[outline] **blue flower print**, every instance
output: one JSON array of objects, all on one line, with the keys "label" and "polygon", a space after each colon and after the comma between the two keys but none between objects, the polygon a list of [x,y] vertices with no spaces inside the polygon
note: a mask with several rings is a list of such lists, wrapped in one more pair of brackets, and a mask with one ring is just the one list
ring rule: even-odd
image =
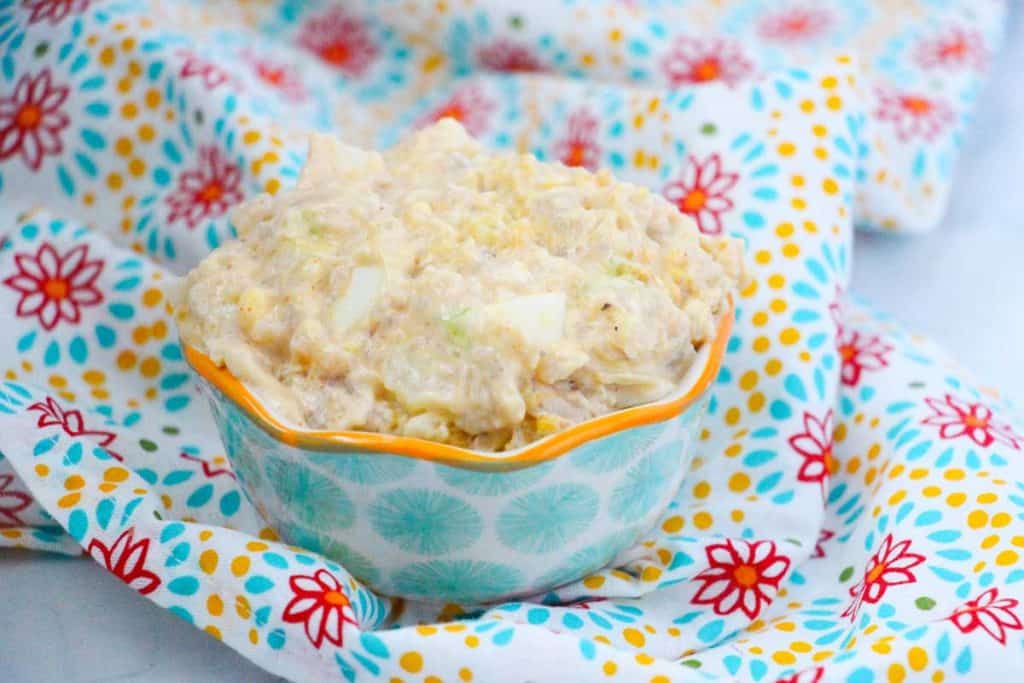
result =
[{"label": "blue flower print", "polygon": [[591,488],[578,484],[567,483],[551,486],[520,496],[507,505],[497,519],[498,536],[505,545],[525,553],[547,553],[559,548],[589,527],[598,511],[599,501],[597,494]]},{"label": "blue flower print", "polygon": [[478,539],[482,530],[480,515],[468,504],[456,497],[428,489],[396,489],[383,494],[371,503],[369,510],[371,524],[376,532],[385,539],[408,551],[426,555],[439,555],[468,547]]}]

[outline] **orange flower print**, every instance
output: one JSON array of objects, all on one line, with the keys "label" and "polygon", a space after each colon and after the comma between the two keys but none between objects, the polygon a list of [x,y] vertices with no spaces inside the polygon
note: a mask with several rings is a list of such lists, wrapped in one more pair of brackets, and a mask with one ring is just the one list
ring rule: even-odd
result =
[{"label": "orange flower print", "polygon": [[191,51],[181,51],[178,53],[184,60],[180,69],[180,75],[182,79],[193,77],[199,78],[207,89],[213,89],[230,81],[232,77],[229,73],[214,62],[206,59]]},{"label": "orange flower print", "polygon": [[836,536],[836,532],[826,529],[820,529],[818,540],[815,545],[815,549],[812,555],[812,558],[818,559],[826,557],[825,544]]},{"label": "orange flower print", "polygon": [[34,77],[27,73],[21,76],[9,95],[0,97],[0,161],[19,156],[31,171],[38,171],[45,156],[59,154],[64,150],[60,134],[70,123],[70,117],[61,109],[69,94],[69,87],[53,83],[49,69],[44,69]]},{"label": "orange flower print", "polygon": [[911,570],[926,561],[925,556],[910,552],[911,540],[895,542],[891,533],[885,537],[879,547],[868,561],[862,579],[849,589],[849,593],[854,599],[841,615],[853,621],[863,603],[875,604],[879,602],[890,587],[915,583],[918,579]]},{"label": "orange flower print", "polygon": [[804,431],[789,438],[788,443],[804,459],[797,474],[798,481],[815,482],[824,485],[828,478],[833,457],[832,453],[833,445],[833,414],[830,408],[821,421],[809,413],[804,413]]},{"label": "orange flower print", "polygon": [[286,623],[303,623],[308,640],[319,649],[325,640],[339,647],[343,644],[343,629],[345,623],[357,625],[349,600],[343,591],[340,582],[328,571],[321,569],[310,575],[294,575],[289,580],[289,585],[294,596],[286,606],[282,618]]},{"label": "orange flower print", "polygon": [[214,478],[223,475],[233,479],[238,478],[230,469],[218,466],[205,459],[191,455],[187,452],[183,452],[178,456],[185,460],[196,463],[200,465],[204,476],[207,478]]},{"label": "orange flower print", "polygon": [[134,528],[130,527],[122,533],[111,546],[107,546],[97,538],[92,539],[87,548],[87,553],[117,577],[143,595],[147,595],[155,591],[162,584],[159,576],[145,567],[150,546],[150,539],[144,538],[138,541],[134,541]]},{"label": "orange flower print", "polygon": [[906,142],[917,138],[927,141],[934,141],[954,120],[953,109],[944,101],[913,93],[895,91],[879,87],[876,91],[877,99],[876,118],[891,124],[900,140]]},{"label": "orange flower print", "polygon": [[726,539],[724,543],[710,544],[705,548],[709,567],[696,575],[695,580],[704,583],[690,602],[697,605],[710,605],[716,614],[727,615],[740,610],[750,619],[755,619],[764,607],[770,603],[791,563],[787,557],[777,552],[774,542],[766,540],[752,542],[736,539]]},{"label": "orange flower print", "polygon": [[718,81],[733,85],[752,73],[753,65],[745,56],[741,47],[735,40],[723,37],[713,37],[705,39],[683,36],[676,39],[671,49],[662,60],[661,65],[669,84],[674,87]]},{"label": "orange flower print", "polygon": [[982,34],[975,30],[954,26],[936,35],[923,39],[917,46],[914,57],[918,65],[927,69],[946,69],[951,70],[968,69],[981,72],[985,70],[989,56]]},{"label": "orange flower print", "polygon": [[232,206],[242,200],[241,183],[241,169],[235,164],[229,161],[216,145],[200,146],[198,153],[199,164],[197,168],[184,171],[178,178],[177,190],[165,199],[171,209],[167,221],[172,223],[183,219],[189,228],[194,228],[204,220],[221,216]]},{"label": "orange flower print", "polygon": [[57,24],[72,13],[81,13],[87,9],[91,0],[22,0],[21,6],[31,12],[28,22],[34,23],[46,20],[52,24]]},{"label": "orange flower print", "polygon": [[14,259],[18,272],[3,280],[3,284],[21,294],[14,313],[19,317],[36,317],[43,328],[48,331],[52,330],[62,321],[75,324],[81,321],[81,308],[97,305],[103,301],[103,295],[97,287],[96,282],[104,267],[102,259],[89,260],[89,244],[80,244],[61,254],[49,242],[43,242],[35,253],[23,252],[15,254]]},{"label": "orange flower print", "polygon": [[350,77],[357,77],[363,74],[378,54],[378,49],[371,37],[369,31],[363,22],[340,7],[333,7],[324,13],[308,19],[299,31],[297,41],[300,46],[313,53],[329,66]]},{"label": "orange flower print", "polygon": [[838,283],[835,287],[833,297],[828,306],[830,317],[839,335],[843,331],[843,326],[842,322],[846,316],[844,312],[843,289]]},{"label": "orange flower print", "polygon": [[824,681],[825,669],[820,666],[815,666],[784,678],[777,679],[775,683],[820,683]]},{"label": "orange flower print", "polygon": [[495,104],[486,97],[479,85],[474,84],[463,87],[459,90],[446,101],[426,114],[419,122],[419,128],[446,118],[451,118],[460,122],[467,132],[474,136],[482,134],[486,129],[491,115],[495,108]]},{"label": "orange flower print", "polygon": [[254,74],[261,82],[276,91],[286,99],[293,101],[304,100],[307,94],[299,73],[296,69],[287,64],[277,62],[267,57],[250,54],[247,58]]},{"label": "orange flower print", "polygon": [[1000,597],[998,588],[992,587],[982,593],[976,598],[968,601],[956,608],[948,618],[958,630],[967,635],[980,629],[1002,645],[1007,645],[1007,631],[1017,631],[1024,630],[1024,624],[1021,619],[1014,611],[1019,605],[1018,599],[1007,597]]},{"label": "orange flower print", "polygon": [[826,9],[809,5],[792,7],[768,14],[762,18],[758,26],[758,33],[764,40],[786,43],[796,43],[810,41],[820,37],[828,31],[833,23],[832,14]]},{"label": "orange flower print", "polygon": [[574,167],[582,167],[592,171],[597,169],[600,156],[600,148],[597,142],[598,119],[586,109],[580,109],[569,116],[566,136],[561,140],[555,143],[554,152],[557,159],[567,166]]},{"label": "orange flower print", "polygon": [[972,403],[945,393],[943,398],[924,398],[925,402],[934,413],[923,420],[922,424],[939,427],[939,436],[943,439],[952,439],[967,438],[984,449],[996,443],[1019,451],[1024,443],[1024,437],[1015,433],[1010,425],[996,419],[990,408],[980,403]]},{"label": "orange flower print", "polygon": [[124,457],[110,449],[110,445],[115,441],[116,437],[115,433],[104,430],[86,428],[81,411],[77,409],[67,409],[63,407],[52,397],[47,397],[45,401],[37,402],[28,406],[27,411],[40,413],[35,426],[42,428],[53,426],[59,426],[68,435],[74,437],[83,436],[90,437],[106,450],[109,455],[120,462]]},{"label": "orange flower print", "polygon": [[838,335],[836,344],[841,363],[840,378],[843,385],[852,387],[858,384],[864,371],[873,371],[882,369],[888,366],[887,355],[892,352],[893,347],[885,342],[880,336],[862,334],[854,330],[842,329]]},{"label": "orange flower print", "polygon": [[24,522],[18,517],[18,513],[28,508],[32,500],[31,496],[25,492],[14,490],[14,474],[0,474],[0,528],[12,526],[24,526]]},{"label": "orange flower print", "polygon": [[712,235],[718,235],[723,232],[722,215],[732,209],[734,204],[729,194],[739,180],[739,174],[727,172],[723,169],[721,158],[718,153],[712,153],[702,162],[694,156],[689,156],[680,178],[668,184],[663,191],[664,196],[682,212],[695,220],[701,232]]},{"label": "orange flower print", "polygon": [[542,62],[528,47],[505,39],[498,39],[478,50],[477,56],[479,63],[486,69],[503,72],[540,72],[548,70]]}]

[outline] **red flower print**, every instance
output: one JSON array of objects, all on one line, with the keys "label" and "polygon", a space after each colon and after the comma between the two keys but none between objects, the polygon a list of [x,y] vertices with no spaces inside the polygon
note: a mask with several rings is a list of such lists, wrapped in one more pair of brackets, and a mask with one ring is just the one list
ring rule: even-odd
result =
[{"label": "red flower print", "polygon": [[123,531],[109,548],[97,538],[93,538],[87,548],[87,552],[97,561],[123,581],[143,595],[147,595],[155,591],[161,584],[160,577],[145,568],[150,542],[146,537],[134,543],[134,526]]},{"label": "red flower print", "polygon": [[954,119],[953,112],[949,105],[943,101],[916,94],[900,92],[879,88],[876,91],[878,103],[874,116],[880,120],[890,122],[895,129],[898,138],[903,142],[918,138],[932,142]]},{"label": "red flower print", "polygon": [[185,171],[179,176],[177,191],[165,199],[171,208],[167,221],[172,223],[180,219],[184,219],[189,228],[194,228],[203,220],[220,216],[242,199],[240,167],[230,162],[217,146],[209,145],[198,148],[199,164],[197,168]]},{"label": "red flower print", "polygon": [[200,56],[194,52],[182,50],[178,54],[184,58],[180,73],[181,78],[198,77],[207,89],[213,89],[231,80],[231,75],[217,64]]},{"label": "red flower print", "polygon": [[0,162],[18,155],[33,172],[40,168],[44,156],[60,154],[63,149],[60,133],[70,124],[70,118],[61,108],[69,95],[69,87],[52,83],[50,69],[45,69],[33,78],[29,73],[23,74],[8,96],[0,97]]},{"label": "red flower print", "polygon": [[725,172],[722,167],[721,156],[717,153],[712,153],[702,162],[692,155],[689,156],[680,178],[668,184],[663,192],[666,198],[677,206],[681,212],[693,218],[696,222],[700,231],[706,234],[718,235],[723,232],[721,215],[732,209],[734,205],[728,194],[739,180],[739,174]]},{"label": "red flower print", "polygon": [[96,286],[96,282],[104,267],[102,259],[89,260],[88,245],[81,244],[72,248],[61,256],[51,243],[44,242],[34,255],[28,252],[17,253],[14,257],[18,272],[3,280],[3,284],[21,294],[15,312],[18,317],[37,317],[43,328],[48,331],[54,329],[61,320],[76,324],[81,320],[81,307],[95,306],[103,301],[103,295]]},{"label": "red flower print", "polygon": [[922,68],[937,68],[956,69],[967,68],[978,71],[983,71],[987,65],[988,55],[984,39],[980,32],[959,27],[952,27],[942,33],[923,40],[918,44],[915,54],[916,61]]},{"label": "red flower print", "polygon": [[921,422],[924,424],[939,427],[939,436],[944,439],[968,438],[981,447],[987,447],[996,442],[1018,451],[1024,443],[1024,438],[1014,432],[1010,425],[995,419],[991,409],[983,404],[967,402],[946,393],[943,398],[925,398],[925,403],[935,412]]},{"label": "red flower print", "polygon": [[479,63],[486,69],[504,72],[539,72],[546,71],[547,67],[533,53],[528,47],[505,39],[498,39],[479,50],[477,55]]},{"label": "red flower print", "polygon": [[835,532],[825,529],[821,529],[816,543],[814,552],[812,556],[814,558],[824,558],[826,555],[824,547],[824,544],[835,537]]},{"label": "red flower print", "polygon": [[583,167],[593,171],[597,168],[600,155],[600,148],[596,140],[599,120],[586,109],[581,109],[568,116],[568,130],[565,138],[555,143],[554,152],[557,159],[567,166],[576,167]]},{"label": "red flower print", "polygon": [[446,101],[423,117],[419,122],[419,126],[425,126],[445,118],[451,118],[459,121],[469,134],[476,136],[486,131],[489,118],[495,107],[494,103],[489,100],[478,85],[472,84],[460,89]]},{"label": "red flower print", "polygon": [[266,57],[255,55],[249,55],[248,60],[253,72],[260,81],[275,90],[288,100],[297,101],[305,99],[306,93],[303,83],[297,70],[286,64],[276,62]]},{"label": "red flower print", "polygon": [[798,480],[806,482],[817,482],[823,485],[829,475],[833,460],[833,413],[830,408],[825,415],[823,420],[819,420],[811,414],[804,412],[804,431],[790,437],[788,441],[791,447],[804,458],[797,475]]},{"label": "red flower print", "polygon": [[36,426],[40,428],[58,425],[68,435],[73,437],[84,436],[91,437],[114,458],[119,461],[123,461],[123,457],[109,448],[116,438],[116,434],[105,430],[86,429],[81,412],[77,409],[65,409],[51,397],[47,397],[45,402],[37,402],[28,406],[26,410],[34,412],[38,411],[39,415]]},{"label": "red flower print", "polygon": [[609,598],[601,597],[586,597],[564,603],[563,606],[567,607],[571,607],[579,609],[589,610],[593,609],[595,604],[607,601]]},{"label": "red flower print", "polygon": [[1002,645],[1006,645],[1006,630],[1024,630],[1022,620],[1013,610],[1019,606],[1016,598],[999,597],[998,588],[994,587],[983,592],[976,598],[968,601],[955,609],[947,619],[953,623],[955,627],[963,633],[968,634],[980,628]]},{"label": "red flower print", "polygon": [[867,563],[862,579],[849,589],[849,593],[854,599],[842,614],[843,617],[849,616],[853,622],[863,602],[871,604],[878,603],[891,586],[915,583],[917,579],[911,570],[924,562],[926,558],[922,555],[909,552],[911,541],[905,540],[894,543],[892,534],[889,533]]},{"label": "red flower print", "polygon": [[843,299],[843,288],[836,284],[833,298],[828,307],[831,318],[837,330],[837,334],[842,332],[842,321],[845,317]]},{"label": "red flower print", "polygon": [[25,509],[30,505],[32,499],[29,493],[13,490],[14,474],[0,474],[0,528],[11,526],[22,526],[26,524],[16,515]]},{"label": "red flower print", "polygon": [[733,85],[751,73],[753,68],[739,44],[734,40],[722,37],[715,37],[704,39],[683,36],[676,39],[670,52],[662,59],[661,66],[670,84],[674,87],[718,81]]},{"label": "red flower print", "polygon": [[356,625],[348,597],[343,593],[341,583],[328,571],[321,569],[312,575],[295,575],[290,578],[289,584],[294,596],[286,606],[282,618],[286,623],[300,623],[304,624],[306,634],[311,643],[319,649],[325,639],[337,646],[341,646],[343,642],[343,627],[345,623]]},{"label": "red flower print", "polygon": [[364,73],[379,52],[364,23],[340,7],[333,7],[325,13],[309,18],[300,30],[297,41],[300,46],[312,52],[329,65],[350,77],[357,77]]},{"label": "red flower print", "polygon": [[764,540],[752,543],[737,539],[726,539],[724,543],[707,545],[706,552],[709,567],[696,575],[695,580],[704,582],[691,601],[695,605],[711,605],[716,614],[726,615],[740,609],[749,619],[755,619],[763,607],[771,602],[773,596],[765,588],[778,589],[780,583],[790,566],[790,559],[776,552],[775,542]]},{"label": "red flower print", "polygon": [[820,666],[816,666],[777,680],[776,683],[819,683],[824,680],[825,669]]},{"label": "red flower print", "polygon": [[874,371],[887,367],[888,363],[886,356],[894,349],[879,336],[862,335],[858,332],[853,330],[841,330],[837,338],[837,349],[841,362],[841,370],[840,377],[843,384],[851,387],[857,385],[864,370]]},{"label": "red flower print", "polygon": [[90,0],[22,0],[21,6],[32,11],[27,22],[32,23],[46,20],[55,25],[72,13],[80,13],[86,10],[90,4]]},{"label": "red flower print", "polygon": [[179,456],[183,459],[200,464],[205,478],[213,478],[218,476],[225,475],[233,479],[237,478],[231,470],[217,466],[204,459],[193,456],[187,453],[182,452]]},{"label": "red flower print", "polygon": [[832,15],[828,10],[807,5],[793,7],[777,12],[769,14],[762,18],[758,27],[758,31],[761,37],[770,41],[793,43],[808,41],[821,37],[828,30],[832,23]]}]

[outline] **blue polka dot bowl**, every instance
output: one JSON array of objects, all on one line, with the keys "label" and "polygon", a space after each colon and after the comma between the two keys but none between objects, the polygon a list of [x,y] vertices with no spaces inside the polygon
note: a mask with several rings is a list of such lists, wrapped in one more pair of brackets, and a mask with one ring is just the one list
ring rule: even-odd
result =
[{"label": "blue polka dot bowl", "polygon": [[286,541],[339,561],[353,576],[384,594],[414,599],[472,604],[543,592],[578,579],[606,565],[653,526],[678,491],[699,433],[708,387],[718,372],[732,321],[732,310],[723,316],[714,342],[705,344],[677,392],[663,400],[596,418],[511,452],[486,453],[411,438],[361,432],[325,432],[297,430],[277,421],[241,383],[194,348],[185,347],[185,356],[201,378],[229,458],[249,500]]}]

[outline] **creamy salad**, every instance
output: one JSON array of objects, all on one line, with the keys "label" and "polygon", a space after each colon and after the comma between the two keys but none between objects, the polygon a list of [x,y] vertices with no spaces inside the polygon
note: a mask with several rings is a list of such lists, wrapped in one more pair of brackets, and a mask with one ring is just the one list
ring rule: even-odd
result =
[{"label": "creamy salad", "polygon": [[307,163],[296,186],[275,196],[260,195],[238,206],[232,215],[239,237],[215,250],[185,278],[177,310],[182,340],[228,368],[277,415],[298,427],[398,434],[491,451],[512,449],[593,417],[662,398],[676,388],[702,345],[710,340],[741,274],[741,247],[732,239],[703,236],[690,219],[658,195],[609,175],[539,161],[529,155],[489,152],[452,120],[442,120],[384,153],[353,148],[328,135],[313,138]]}]

